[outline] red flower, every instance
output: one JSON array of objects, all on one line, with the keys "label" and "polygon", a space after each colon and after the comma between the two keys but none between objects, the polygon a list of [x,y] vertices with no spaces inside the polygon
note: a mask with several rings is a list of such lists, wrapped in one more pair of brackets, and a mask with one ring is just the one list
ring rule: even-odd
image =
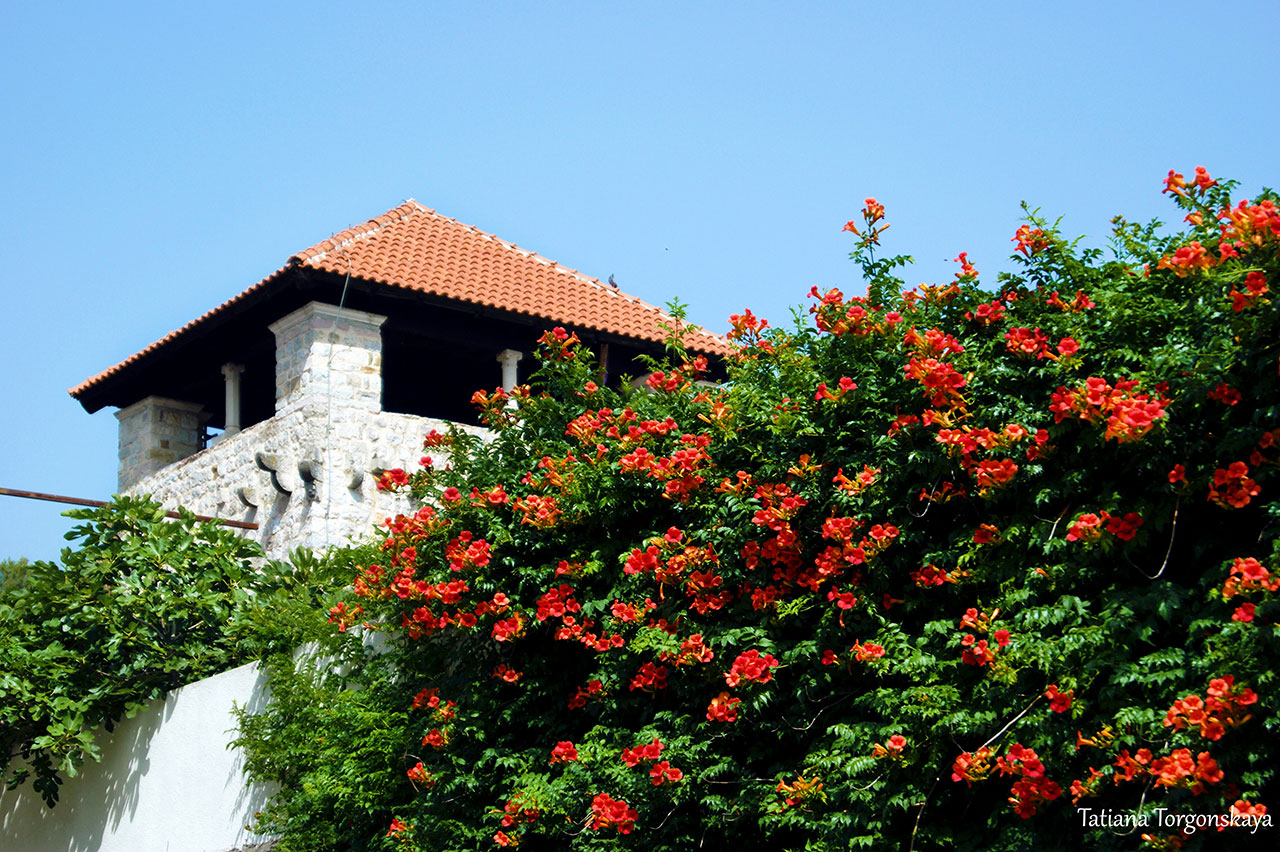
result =
[{"label": "red flower", "polygon": [[683,778],[683,774],[680,769],[670,766],[669,761],[662,761],[655,764],[649,773],[655,787],[666,782],[678,782]]},{"label": "red flower", "polygon": [[1072,705],[1074,691],[1060,692],[1055,684],[1050,684],[1043,695],[1050,700],[1050,709],[1056,713],[1065,713]]},{"label": "red flower", "polygon": [[1248,623],[1253,621],[1255,617],[1256,607],[1254,603],[1250,602],[1246,602],[1236,609],[1231,617],[1233,621]]},{"label": "red flower", "polygon": [[490,545],[483,539],[475,539],[471,531],[464,531],[446,545],[445,554],[449,560],[451,571],[461,571],[465,568],[481,568],[487,566],[491,560],[491,552]]},{"label": "red flower", "polygon": [[953,763],[953,769],[952,780],[956,782],[964,781],[971,786],[973,781],[983,780],[990,774],[991,768],[989,761],[991,750],[984,746],[975,753],[965,752],[958,756]]},{"label": "red flower", "polygon": [[505,664],[499,664],[494,670],[491,677],[495,678],[499,678],[508,683],[515,683],[523,676],[523,672],[517,671],[509,667]]},{"label": "red flower", "polygon": [[1005,459],[1000,461],[986,460],[979,463],[974,471],[974,477],[980,489],[1002,488],[1010,482],[1019,469],[1017,464],[1010,459]]},{"label": "red flower", "polygon": [[888,738],[886,742],[882,744],[877,743],[873,746],[872,757],[877,759],[886,758],[897,760],[902,759],[904,750],[907,745],[907,740],[901,734],[895,734]]},{"label": "red flower", "polygon": [[[1256,304],[1263,295],[1270,291],[1265,274],[1260,271],[1252,271],[1245,277],[1245,291],[1241,292],[1233,286],[1228,295],[1232,298],[1232,311],[1239,312]],[[1229,244],[1224,242],[1221,247],[1225,250]],[[1230,256],[1239,256],[1232,249]],[[1227,255],[1224,250],[1224,259]]]},{"label": "red flower", "polygon": [[1128,512],[1123,517],[1110,515],[1104,511],[1102,514],[1106,522],[1105,530],[1115,535],[1120,539],[1126,541],[1132,540],[1138,529],[1143,523],[1143,519],[1138,513]]},{"label": "red flower", "polygon": [[1058,798],[1061,794],[1061,788],[1057,783],[1043,778],[1024,778],[1017,781],[1012,785],[1011,794],[1008,800],[1014,807],[1015,812],[1024,819],[1028,819],[1036,814],[1040,804]]},{"label": "red flower", "polygon": [[741,654],[736,658],[730,670],[723,675],[729,687],[737,687],[742,680],[749,680],[761,683],[768,683],[772,676],[771,668],[779,666],[778,661],[770,654],[761,656],[758,650],[752,649]]},{"label": "red flower", "polygon": [[[518,796],[507,801],[502,811],[492,812],[502,814],[501,824],[505,829],[521,824],[534,823],[540,818],[541,812],[537,809],[524,807],[521,800]],[[520,840],[517,836],[511,845],[517,845]]]},{"label": "red flower", "polygon": [[651,662],[645,662],[629,684],[632,691],[639,689],[646,692],[655,693],[667,686],[668,669],[664,666],[656,665]]},{"label": "red flower", "polygon": [[1051,396],[1050,410],[1057,423],[1069,417],[1097,423],[1106,418],[1105,439],[1116,439],[1118,443],[1134,442],[1145,436],[1164,415],[1167,401],[1158,391],[1155,396],[1135,392],[1137,381],[1119,379],[1113,387],[1100,377],[1089,377],[1085,383],[1071,390],[1062,385]]},{"label": "red flower", "polygon": [[592,807],[593,818],[588,827],[594,831],[604,828],[614,828],[621,834],[628,834],[632,831],[635,821],[638,817],[637,811],[622,800],[616,800],[606,794],[598,794],[593,798]]},{"label": "red flower", "polygon": [[584,687],[579,687],[568,703],[569,709],[578,709],[586,706],[588,700],[598,697],[603,694],[603,685],[601,681],[593,679]]},{"label": "red flower", "polygon": [[963,650],[961,659],[964,663],[980,667],[994,662],[995,656],[995,651],[989,647],[987,640],[977,640],[973,634],[966,634],[962,639]]},{"label": "red flower", "polygon": [[1206,269],[1212,267],[1216,261],[1213,255],[1209,254],[1204,246],[1198,240],[1178,248],[1173,255],[1168,255],[1161,258],[1157,265],[1157,269],[1170,269],[1179,277],[1183,277],[1198,269]]},{"label": "red flower", "polygon": [[1006,346],[1007,350],[1020,357],[1027,358],[1035,358],[1042,357],[1047,350],[1048,340],[1039,328],[1033,329],[1018,327],[1009,329],[1005,334]]},{"label": "red flower", "polygon": [[[852,609],[856,604],[858,599],[850,592],[841,593],[834,587],[828,591],[828,600],[834,601],[840,609],[845,610]],[[731,687],[737,684],[730,684]]]},{"label": "red flower", "polygon": [[675,665],[679,666],[710,662],[714,657],[714,653],[705,643],[701,634],[693,634],[682,641],[680,649],[675,658]]},{"label": "red flower", "polygon": [[1018,228],[1012,241],[1017,243],[1015,251],[1023,253],[1026,257],[1030,257],[1049,246],[1049,241],[1041,228],[1032,229],[1029,225],[1025,224]]},{"label": "red flower", "polygon": [[651,743],[631,748],[625,748],[621,754],[621,760],[629,767],[635,768],[641,760],[651,760],[656,761],[660,757],[663,746],[656,736]]},{"label": "red flower", "polygon": [[409,476],[402,468],[396,468],[384,471],[377,481],[376,484],[378,490],[394,490],[409,484]]},{"label": "red flower", "polygon": [[1273,577],[1268,569],[1255,558],[1236,558],[1230,570],[1230,576],[1224,584],[1222,591],[1223,599],[1228,600],[1238,594],[1261,590],[1274,592],[1280,589],[1280,577]]},{"label": "red flower", "polygon": [[624,574],[635,574],[649,572],[655,570],[658,565],[661,552],[656,546],[651,545],[644,551],[635,548],[624,563]]},{"label": "red flower", "polygon": [[974,531],[973,540],[975,544],[988,544],[998,542],[1000,535],[1000,530],[996,526],[989,524],[982,524]]},{"label": "red flower", "polygon": [[[1266,805],[1259,804],[1253,804],[1241,799],[1232,804],[1230,815],[1232,819],[1242,825],[1257,825],[1267,813]],[[1228,823],[1221,823],[1218,828],[1220,832],[1226,829]]]},{"label": "red flower", "polygon": [[954,578],[949,577],[946,573],[929,564],[909,573],[909,579],[919,587],[926,588],[941,585],[949,581],[954,581]]},{"label": "red flower", "polygon": [[966,610],[959,623],[959,629],[969,629],[984,632],[990,627],[992,616],[980,611],[977,608],[971,607]]},{"label": "red flower", "polygon": [[544,621],[552,617],[558,617],[562,618],[568,613],[575,613],[581,611],[581,606],[573,597],[574,589],[566,583],[549,589],[538,599],[536,617],[538,621]]},{"label": "red flower", "polygon": [[872,643],[867,643],[857,642],[851,647],[850,651],[854,656],[855,660],[860,661],[869,661],[881,658],[885,655],[885,650],[882,646]]},{"label": "red flower", "polygon": [[933,358],[919,359],[914,357],[909,359],[904,371],[907,376],[921,384],[933,405],[958,407],[964,403],[959,391],[967,384],[966,378],[954,369],[952,365]]},{"label": "red flower", "polygon": [[972,312],[965,312],[965,319],[977,322],[984,326],[988,326],[1005,319],[1005,307],[997,300],[990,303],[982,303]]},{"label": "red flower", "polygon": [[1228,406],[1233,406],[1239,403],[1242,397],[1239,391],[1228,384],[1224,382],[1218,385],[1207,393],[1208,398],[1222,403]]},{"label": "red flower", "polygon": [[1045,773],[1045,768],[1034,750],[1025,747],[1018,743],[1014,743],[1004,757],[997,758],[997,766],[1000,771],[1001,775],[1011,774],[1031,778],[1042,778]]},{"label": "red flower", "polygon": [[1251,689],[1234,685],[1234,678],[1230,675],[1211,680],[1204,700],[1194,694],[1175,701],[1167,712],[1163,725],[1181,731],[1191,726],[1198,726],[1202,737],[1215,741],[1221,738],[1228,728],[1241,725],[1253,717],[1244,709],[1257,702],[1257,694]]},{"label": "red flower", "polygon": [[1249,469],[1243,462],[1236,461],[1230,464],[1227,469],[1216,469],[1207,499],[1225,508],[1240,508],[1246,506],[1252,498],[1260,493],[1260,489],[1255,481],[1247,477]]},{"label": "red flower", "polygon": [[513,617],[496,622],[492,628],[492,635],[495,640],[501,642],[510,641],[523,635],[525,624],[525,617],[520,613],[516,613]]},{"label": "red flower", "polygon": [[633,604],[615,601],[612,606],[610,612],[616,618],[625,623],[638,621],[649,611],[657,606],[650,599],[646,598],[643,604]]},{"label": "red flower", "polygon": [[553,764],[563,762],[571,762],[579,760],[577,749],[571,741],[561,741],[556,744],[551,753],[551,758],[549,763]]},{"label": "red flower", "polygon": [[741,702],[739,698],[732,696],[727,692],[721,692],[709,704],[706,716],[708,721],[735,722],[737,718],[737,705]]},{"label": "red flower", "polygon": [[1095,541],[1101,537],[1101,526],[1104,520],[1096,514],[1086,513],[1078,516],[1068,530],[1066,537],[1066,541]]},{"label": "red flower", "polygon": [[1183,748],[1175,751],[1166,757],[1153,759],[1150,772],[1156,776],[1156,785],[1166,787],[1190,787],[1194,793],[1202,792],[1204,785],[1221,782],[1223,775],[1216,762],[1207,752],[1201,752],[1196,758],[1192,757],[1190,750]]}]

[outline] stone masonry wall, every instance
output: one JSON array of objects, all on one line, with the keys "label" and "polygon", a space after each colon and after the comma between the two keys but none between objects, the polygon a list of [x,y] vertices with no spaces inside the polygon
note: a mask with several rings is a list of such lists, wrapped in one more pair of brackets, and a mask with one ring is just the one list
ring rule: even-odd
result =
[{"label": "stone masonry wall", "polygon": [[[396,468],[415,471],[423,454],[422,439],[432,428],[443,431],[451,424],[435,419],[395,413],[354,410],[313,400],[296,406],[284,414],[252,426],[147,477],[127,490],[132,494],[150,494],[168,508],[185,507],[198,514],[258,523],[260,529],[243,533],[261,544],[269,557],[285,559],[293,548],[303,546],[316,550],[368,534],[387,517],[409,510],[408,499],[377,490],[373,470]],[[447,454],[435,452],[429,454],[438,468],[447,463]],[[464,427],[483,435],[483,429]]]},{"label": "stone masonry wall", "polygon": [[332,400],[337,406],[375,411],[381,410],[381,327],[386,317],[313,301],[270,325],[276,339],[276,414],[281,414],[317,395]]},{"label": "stone masonry wall", "polygon": [[154,396],[149,396],[115,414],[119,422],[119,456],[118,479],[120,490],[199,450],[201,428],[203,421],[200,407],[191,403]]}]

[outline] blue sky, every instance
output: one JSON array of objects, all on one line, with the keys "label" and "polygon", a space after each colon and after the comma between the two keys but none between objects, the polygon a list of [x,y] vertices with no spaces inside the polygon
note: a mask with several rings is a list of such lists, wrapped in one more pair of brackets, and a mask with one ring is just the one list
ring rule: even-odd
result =
[{"label": "blue sky", "polygon": [[[1213,12],[1193,3],[954,4],[840,3],[433,3],[10,4],[5,14],[6,131],[0,135],[0,225],[9,247],[0,270],[0,487],[108,498],[116,483],[116,421],[107,410],[88,416],[65,391],[278,269],[291,254],[410,198],[621,287],[653,303],[683,299],[693,319],[719,332],[742,307],[782,322],[813,285],[860,289],[841,227],[871,195],[888,207],[887,251],[913,254],[912,282],[949,280],[963,250],[989,280],[1005,268],[1023,199],[1101,243],[1112,216],[1178,218],[1159,192],[1166,171],[1206,165],[1214,176],[1239,178],[1246,194],[1277,180],[1274,61],[1280,5],[1245,0]],[[0,557],[55,558],[70,524],[58,506],[0,496]]]}]

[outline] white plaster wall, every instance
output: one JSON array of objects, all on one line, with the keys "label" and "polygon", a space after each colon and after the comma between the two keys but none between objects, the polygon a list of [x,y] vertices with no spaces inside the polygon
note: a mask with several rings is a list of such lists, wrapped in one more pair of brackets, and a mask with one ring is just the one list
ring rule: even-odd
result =
[{"label": "white plaster wall", "polygon": [[266,789],[246,787],[241,771],[242,755],[226,746],[234,739],[233,702],[259,710],[265,702],[265,678],[254,663],[178,689],[121,724],[110,734],[100,730],[97,740],[104,756],[100,763],[89,762],[62,786],[59,804],[49,810],[27,784],[14,791],[0,792],[0,851],[12,852],[217,852],[264,840],[245,829],[268,799]]},{"label": "white plaster wall", "polygon": [[[371,533],[384,519],[410,510],[408,499],[377,490],[372,470],[398,468],[417,470],[422,455],[430,455],[437,466],[447,465],[447,452],[424,453],[421,440],[432,428],[444,432],[449,422],[399,413],[361,411],[317,401],[295,406],[287,412],[247,428],[136,483],[128,493],[150,494],[167,508],[183,506],[198,514],[258,523],[260,529],[243,533],[261,544],[269,557],[285,560],[292,549],[302,546],[317,550]],[[314,478],[308,485],[304,469]],[[275,470],[264,470],[260,460]]]}]

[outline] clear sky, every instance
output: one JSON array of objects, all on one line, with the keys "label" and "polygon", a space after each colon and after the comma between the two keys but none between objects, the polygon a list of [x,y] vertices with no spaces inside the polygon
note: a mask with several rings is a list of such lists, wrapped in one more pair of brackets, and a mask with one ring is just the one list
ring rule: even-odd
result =
[{"label": "clear sky", "polygon": [[[991,282],[1007,261],[1023,199],[1101,243],[1112,216],[1178,218],[1159,192],[1166,171],[1206,165],[1215,177],[1238,177],[1247,193],[1278,180],[1275,48],[1280,41],[1280,3],[1244,0],[1210,10],[1204,3],[684,3],[9,3],[4,14],[5,130],[0,135],[0,226],[8,246],[0,272],[0,486],[106,499],[116,485],[116,422],[108,409],[90,417],[65,391],[272,273],[295,252],[410,198],[599,278],[614,275],[622,288],[656,304],[680,297],[696,321],[720,332],[742,307],[783,322],[812,285],[860,290],[842,225],[872,195],[888,207],[887,251],[914,254],[913,282],[951,279],[963,250]],[[0,496],[0,558],[55,558],[70,524],[58,506]]]}]

